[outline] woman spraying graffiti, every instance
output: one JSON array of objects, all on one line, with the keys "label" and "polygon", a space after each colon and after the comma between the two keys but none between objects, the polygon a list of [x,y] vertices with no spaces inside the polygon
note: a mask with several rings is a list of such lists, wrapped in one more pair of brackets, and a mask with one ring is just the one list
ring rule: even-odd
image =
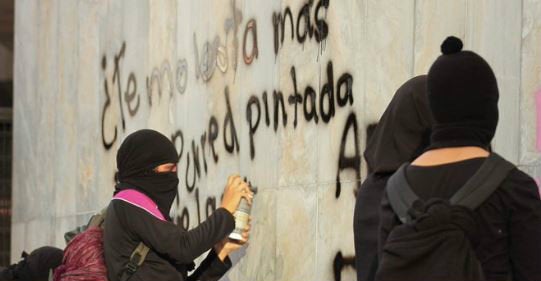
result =
[{"label": "woman spraying graffiti", "polygon": [[[118,182],[115,188],[115,195],[109,207],[105,221],[104,240],[105,259],[110,281],[127,280],[162,280],[166,281],[193,280],[218,280],[232,266],[228,256],[248,241],[249,224],[242,235],[243,239],[236,243],[229,242],[226,237],[235,229],[235,221],[233,215],[242,197],[251,202],[253,195],[248,186],[239,176],[230,176],[225,189],[221,206],[208,219],[192,230],[185,231],[171,222],[169,212],[177,193],[178,180],[176,163],[179,157],[172,142],[160,133],[152,130],[140,130],[128,136],[122,144],[117,153]],[[210,249],[209,255],[189,277],[187,272],[194,269],[193,260]],[[143,203],[133,204],[135,199]]]}]

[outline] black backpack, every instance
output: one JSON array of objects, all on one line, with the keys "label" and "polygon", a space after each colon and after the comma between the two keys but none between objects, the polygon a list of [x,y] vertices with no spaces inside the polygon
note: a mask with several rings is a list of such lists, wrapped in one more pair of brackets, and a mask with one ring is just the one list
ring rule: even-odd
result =
[{"label": "black backpack", "polygon": [[407,182],[405,175],[407,163],[401,166],[387,183],[386,190],[392,209],[399,218],[402,224],[393,228],[384,244],[379,266],[375,281],[485,281],[484,274],[480,263],[472,247],[479,238],[477,226],[472,215],[474,210],[482,204],[501,184],[508,174],[515,166],[495,153],[491,153],[478,170],[449,200],[434,198],[424,202],[416,195]]}]

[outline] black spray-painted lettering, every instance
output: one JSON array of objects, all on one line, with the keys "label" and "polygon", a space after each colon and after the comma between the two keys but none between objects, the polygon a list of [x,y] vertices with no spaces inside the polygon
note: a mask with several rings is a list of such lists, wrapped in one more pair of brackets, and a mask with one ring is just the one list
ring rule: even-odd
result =
[{"label": "black spray-painted lettering", "polygon": [[[246,117],[249,125],[250,145],[250,156],[252,160],[253,160],[255,156],[254,141],[253,137],[259,125],[261,114],[261,108],[259,99],[255,96],[251,96],[248,102],[246,112]],[[254,110],[251,109],[254,104],[257,111],[257,117],[255,120],[255,125],[254,122],[254,116],[253,118]]]},{"label": "black spray-painted lettering", "polygon": [[304,101],[303,106],[305,119],[309,122],[313,119],[314,119],[315,124],[317,124],[319,119],[318,116],[316,106],[316,99],[317,99],[315,90],[310,86],[307,86],[304,93]]},{"label": "black spray-painted lettering", "polygon": [[327,22],[323,19],[319,17],[320,9],[323,8],[327,11],[329,7],[329,0],[321,0],[316,6],[315,13],[314,15],[317,29],[315,31],[315,38],[318,43],[326,39],[328,35],[329,28]]},{"label": "black spray-painted lettering", "polygon": [[[339,157],[338,162],[338,168],[336,182],[336,190],[335,197],[339,198],[341,191],[341,185],[340,174],[343,170],[348,169],[354,169],[356,176],[357,185],[360,185],[361,173],[360,169],[361,163],[361,156],[359,147],[358,134],[358,128],[356,115],[352,112],[348,116],[341,140]],[[354,155],[350,156],[346,156],[345,152],[347,143],[348,135],[350,130],[352,130],[353,137]]]},{"label": "black spray-painted lettering", "polygon": [[282,122],[284,129],[287,125],[287,113],[285,107],[283,93],[280,91],[273,90],[274,110],[274,130],[277,131],[279,124],[279,110],[281,107],[282,115]]},{"label": "black spray-painted lettering", "polygon": [[267,92],[265,90],[262,95],[262,97],[265,109],[265,122],[267,127],[271,126],[270,125],[270,118],[268,102]]},{"label": "black spray-painted lettering", "polygon": [[352,91],[353,83],[353,77],[348,73],[344,73],[339,79],[337,83],[337,102],[340,107],[343,107],[347,105],[348,101],[350,105],[353,105],[353,95]]},{"label": "black spray-painted lettering", "polygon": [[[333,67],[332,62],[327,63],[327,82],[323,86],[321,91],[320,100],[320,114],[323,122],[328,123],[335,114],[334,93]],[[328,110],[326,113],[324,103],[326,98],[328,105]]]},{"label": "black spray-painted lettering", "polygon": [[[179,162],[181,158],[183,153],[184,147],[184,139],[183,134],[181,130],[177,130],[173,135],[172,133],[171,139],[172,143],[177,147],[178,156],[178,160]],[[179,138],[181,143],[180,146],[180,150],[179,148],[178,150],[177,141]]]},{"label": "black spray-painted lettering", "polygon": [[[273,12],[272,16],[274,52],[277,56],[282,44],[283,47],[286,30],[287,21],[289,18],[290,32],[292,41],[296,37],[298,43],[303,44],[309,39],[315,38],[316,42],[319,43],[327,38],[329,29],[326,20],[326,12],[328,9],[330,4],[329,0],[320,0],[313,10],[315,0],[308,0],[301,8],[298,13],[295,21],[290,7],[286,7],[283,12]],[[325,8],[325,12],[321,11]],[[312,13],[314,17],[310,17]]]},{"label": "black spray-painted lettering", "polygon": [[[227,110],[223,125],[224,131],[223,136],[224,144],[226,151],[232,154],[235,152],[239,152],[239,143],[231,107],[229,95],[229,90],[227,85],[225,89],[225,94]],[[228,130],[229,132],[229,142],[228,139]]]},{"label": "black spray-painted lettering", "polygon": [[[105,117],[107,110],[110,106],[111,102],[107,80],[107,76],[105,75],[104,83],[104,87],[106,98],[102,112],[102,122],[101,126],[102,138],[102,143],[106,150],[109,150],[116,141],[117,137],[117,127],[115,124],[114,131],[114,135],[112,140],[108,142],[105,138]],[[104,74],[105,72],[107,64],[107,63],[105,55],[102,60],[102,67]]]},{"label": "black spray-painted lettering", "polygon": [[[266,91],[262,92],[263,107],[260,99],[254,95],[250,97],[246,106],[246,117],[250,140],[250,150],[251,160],[255,160],[255,143],[253,136],[258,128],[264,111],[265,123],[269,128],[271,122],[270,115],[273,114],[274,130],[276,133],[281,122],[286,129],[288,118],[288,107],[293,107],[293,128],[297,127],[299,120],[299,114],[309,123],[313,120],[314,124],[318,124],[319,116],[324,116],[326,123],[330,122],[335,115],[337,102],[340,108],[345,107],[348,103],[353,104],[352,92],[353,78],[349,73],[341,73],[338,83],[334,84],[333,63],[329,61],[326,68],[327,80],[322,87],[319,98],[316,91],[312,86],[307,85],[304,91],[304,96],[302,95],[297,82],[299,80],[295,67],[290,67],[290,73],[293,87],[293,91],[288,97],[286,104],[281,90],[273,90],[272,105],[269,105],[269,98]],[[299,113],[300,109],[304,113]]]},{"label": "black spray-painted lettering", "polygon": [[201,222],[200,206],[199,193],[199,189],[198,187],[195,191],[196,206],[197,210],[198,224],[198,225],[201,224],[202,220]]},{"label": "black spray-painted lettering", "polygon": [[180,216],[177,220],[177,224],[181,224],[180,225],[184,231],[188,231],[189,230],[190,222],[190,216],[187,207],[184,207]]},{"label": "black spray-painted lettering", "polygon": [[205,154],[206,148],[205,150],[206,146],[207,134],[208,133],[204,132],[200,139],[202,155],[204,167],[205,174],[207,174],[207,163]]},{"label": "black spray-painted lettering", "polygon": [[[113,96],[111,91],[115,91],[115,83],[118,93],[120,116],[120,120],[122,124],[122,132],[126,131],[126,119],[124,113],[124,108],[123,101],[125,101],[130,118],[136,116],[141,107],[140,96],[137,92],[137,79],[134,72],[130,72],[126,81],[126,91],[123,92],[122,70],[121,63],[127,51],[126,43],[124,41],[118,53],[114,55],[114,67],[111,79],[113,85],[109,85],[107,73],[107,58],[105,54],[101,60],[101,65],[104,77],[104,83],[105,101],[102,112],[102,122],[101,126],[102,142],[105,149],[110,150],[118,138],[119,131],[116,124],[114,127],[114,132],[112,140],[108,140],[105,125],[105,119],[109,112]],[[172,99],[176,84],[178,92],[182,94],[186,89],[188,67],[185,58],[178,61],[176,81],[173,80],[174,76],[169,62],[165,60],[160,67],[154,67],[150,75],[146,79],[148,106],[151,107],[155,102],[153,95],[157,92],[159,97],[161,97],[163,89],[168,89],[170,98]]]},{"label": "black spray-painted lettering", "polygon": [[216,152],[215,145],[215,141],[217,140],[219,132],[219,128],[217,119],[213,116],[212,115],[209,121],[208,132],[208,140],[209,144],[212,154],[214,162],[217,163],[219,158]]},{"label": "black spray-painted lettering", "polygon": [[187,162],[185,178],[185,182],[187,190],[191,193],[194,189],[196,180],[196,172],[194,168],[193,173],[193,178],[192,183],[189,183],[188,174],[190,167],[190,153],[188,150],[186,160]]},{"label": "black spray-painted lettering", "polygon": [[122,104],[122,91],[121,87],[120,70],[120,61],[124,55],[125,54],[126,44],[127,43],[123,42],[121,49],[118,55],[115,55],[115,63],[113,75],[113,82],[114,84],[116,80],[116,82],[118,90],[119,104],[121,116],[122,125],[122,129],[125,130],[125,121],[123,109]]},{"label": "black spray-painted lettering", "polygon": [[344,257],[342,253],[339,251],[335,256],[333,263],[333,270],[334,280],[337,281],[341,281],[341,276],[342,270],[346,267],[351,267],[355,270],[355,257]]},{"label": "black spray-painted lettering", "polygon": [[200,163],[199,160],[199,147],[196,145],[194,140],[192,140],[192,150],[194,167],[195,171],[195,175],[197,175],[197,179],[200,179],[201,173]]},{"label": "black spray-painted lettering", "polygon": [[[280,44],[283,45],[285,33],[285,27],[287,18],[289,17],[291,30],[290,32],[292,41],[294,37],[293,16],[290,8],[286,7],[283,15],[280,13],[273,13],[272,19],[274,34],[274,51],[277,56]],[[281,33],[281,38],[279,37]]]},{"label": "black spray-painted lettering", "polygon": [[[128,80],[127,91],[126,89],[125,95],[125,99],[127,103],[128,106],[128,110],[131,117],[135,116],[139,108],[140,104],[140,96],[136,94],[137,90],[137,82],[134,73],[130,73]],[[136,100],[136,102],[135,107],[133,107],[132,102],[132,101]]]},{"label": "black spray-painted lettering", "polygon": [[297,106],[298,104],[302,104],[303,100],[302,96],[298,93],[296,77],[295,69],[293,66],[290,71],[290,73],[292,80],[294,88],[294,92],[293,94],[289,96],[288,101],[290,105],[294,105],[294,119],[293,124],[295,129],[297,126],[297,111],[298,113]]},{"label": "black spray-painted lettering", "polygon": [[[313,4],[313,0],[309,0],[301,9],[298,14],[297,19],[297,24],[296,28],[297,34],[297,39],[300,44],[302,44],[305,42],[307,34],[308,34],[310,38],[312,38],[314,30],[313,29],[310,22],[310,11],[311,7]],[[304,19],[303,24],[304,22],[303,31],[301,34],[301,20],[303,20]]]}]

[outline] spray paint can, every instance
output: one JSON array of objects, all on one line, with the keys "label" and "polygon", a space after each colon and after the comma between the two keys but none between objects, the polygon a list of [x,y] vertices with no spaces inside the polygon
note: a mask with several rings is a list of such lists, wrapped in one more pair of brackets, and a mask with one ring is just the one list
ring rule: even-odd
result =
[{"label": "spray paint can", "polygon": [[[230,239],[235,240],[239,240],[239,241],[243,239],[242,234],[249,222],[249,218],[251,211],[251,207],[248,202],[245,198],[241,198],[241,200],[237,209],[234,214],[235,220],[235,228],[233,232],[229,236]],[[256,195],[257,188],[250,186],[251,191]]]}]

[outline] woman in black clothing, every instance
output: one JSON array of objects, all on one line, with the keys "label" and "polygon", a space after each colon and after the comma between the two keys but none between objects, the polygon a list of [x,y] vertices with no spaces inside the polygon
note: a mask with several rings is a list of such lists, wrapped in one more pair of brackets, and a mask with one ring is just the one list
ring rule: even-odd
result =
[{"label": "woman in black clothing", "polygon": [[[152,200],[165,220],[160,220],[146,210],[122,200],[112,200],[108,208],[104,226],[104,249],[109,281],[118,281],[126,269],[130,256],[142,241],[150,250],[143,263],[130,278],[131,281],[139,280],[144,281],[152,280],[167,281],[194,280],[218,280],[232,266],[227,256],[230,252],[240,248],[240,244],[247,241],[249,228],[244,234],[244,240],[239,244],[228,241],[227,236],[233,231],[235,224],[232,214],[236,209],[242,196],[251,202],[252,194],[247,184],[237,176],[230,177],[226,186],[221,206],[208,219],[192,230],[186,232],[171,222],[169,212],[177,193],[178,179],[176,166],[178,155],[172,142],[161,134],[152,130],[140,130],[128,136],[119,149],[117,154],[118,182],[115,188],[115,194],[129,189],[142,193]],[[196,271],[188,277],[188,272],[194,268],[193,260],[209,250],[209,254]]]},{"label": "woman in black clothing", "polygon": [[391,102],[380,119],[376,128],[368,143],[364,154],[369,170],[369,175],[362,185],[357,195],[354,216],[354,232],[356,259],[357,281],[373,281],[378,262],[377,253],[379,218],[379,210],[385,185],[390,176],[405,162],[414,160],[428,145],[430,129],[432,124],[432,118],[429,110],[426,89],[426,74],[409,80],[398,89]]},{"label": "woman in black clothing", "polygon": [[[462,51],[462,43],[458,38],[450,37],[442,44],[442,54],[433,64],[428,74],[428,95],[429,103],[435,122],[431,136],[430,148],[406,167],[406,177],[409,184],[418,197],[425,201],[431,198],[448,199],[471,178],[490,154],[489,146],[495,132],[498,120],[498,89],[495,76],[490,67],[481,57],[470,51]],[[478,235],[470,241],[477,257],[480,262],[487,281],[508,281],[511,276],[513,281],[541,281],[541,202],[536,184],[530,176],[515,168],[508,175],[495,192],[481,205],[473,211],[473,218],[476,223]],[[391,230],[400,223],[390,205],[386,194],[384,194],[381,212],[380,243],[380,253]]]}]

